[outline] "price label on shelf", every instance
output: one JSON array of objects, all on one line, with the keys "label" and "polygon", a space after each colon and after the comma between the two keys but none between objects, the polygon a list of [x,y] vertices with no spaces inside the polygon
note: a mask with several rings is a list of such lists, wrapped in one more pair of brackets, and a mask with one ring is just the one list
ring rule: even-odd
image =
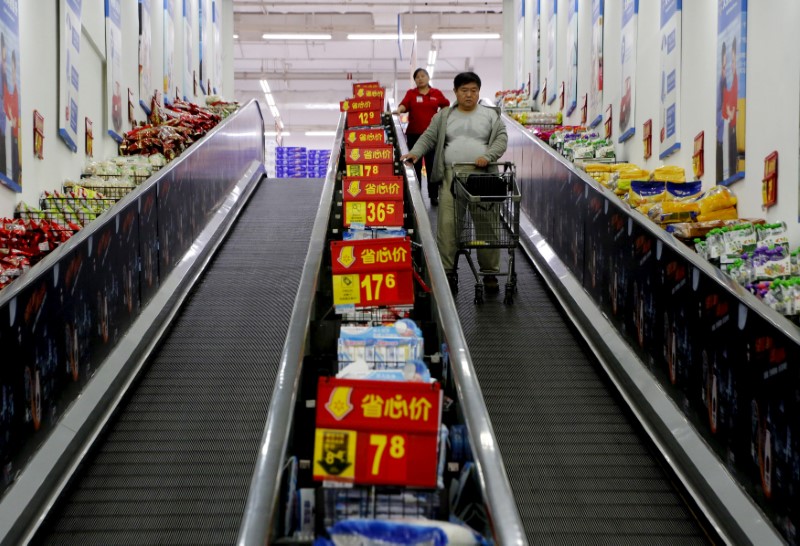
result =
[{"label": "price label on shelf", "polygon": [[353,96],[358,97],[361,90],[374,89],[382,89],[380,82],[376,81],[371,82],[361,82],[352,84]]},{"label": "price label on shelf", "polygon": [[381,125],[382,121],[381,116],[382,109],[376,109],[378,110],[362,111],[356,112],[348,111],[346,115],[346,125],[348,128],[364,126],[372,126]]},{"label": "price label on shelf", "polygon": [[385,178],[395,176],[393,164],[385,163],[377,163],[373,164],[346,164],[346,173],[348,177],[371,178]]},{"label": "price label on shelf", "polygon": [[368,98],[372,98],[377,99],[383,101],[385,94],[385,88],[377,86],[371,86],[367,87],[361,86],[356,87],[357,83],[354,87],[354,93],[353,91],[354,99]]},{"label": "price label on shelf", "polygon": [[438,431],[441,418],[441,392],[439,384],[350,380],[321,377],[318,384],[313,475],[316,480],[331,480],[376,485],[400,485],[414,487],[435,487],[437,474]]},{"label": "price label on shelf", "polygon": [[383,107],[383,103],[382,98],[357,98],[347,99],[340,102],[340,111],[349,113],[354,112],[372,112],[376,111],[380,113]]},{"label": "price label on shelf", "polygon": [[342,241],[331,241],[334,305],[354,304],[358,307],[401,305],[413,304],[414,300],[412,267],[410,253],[410,239],[406,237]]}]

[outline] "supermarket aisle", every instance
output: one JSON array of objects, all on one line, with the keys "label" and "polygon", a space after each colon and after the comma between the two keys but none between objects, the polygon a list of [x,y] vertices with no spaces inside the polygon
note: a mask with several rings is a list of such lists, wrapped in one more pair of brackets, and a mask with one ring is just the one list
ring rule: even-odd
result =
[{"label": "supermarket aisle", "polygon": [[197,284],[164,341],[99,442],[34,540],[38,544],[232,544],[236,540],[289,320],[323,183],[321,179],[262,180],[225,242]]},{"label": "supermarket aisle", "polygon": [[[456,302],[464,332],[529,542],[535,544],[642,544],[652,545],[705,544],[709,541],[650,450],[647,441],[596,360],[562,312],[547,286],[521,250],[517,250],[518,293],[512,306],[503,305],[502,284],[499,295],[487,295],[483,306],[473,305],[473,278],[463,257],[459,263],[460,290]],[[435,227],[436,214],[433,208],[430,220]]]}]

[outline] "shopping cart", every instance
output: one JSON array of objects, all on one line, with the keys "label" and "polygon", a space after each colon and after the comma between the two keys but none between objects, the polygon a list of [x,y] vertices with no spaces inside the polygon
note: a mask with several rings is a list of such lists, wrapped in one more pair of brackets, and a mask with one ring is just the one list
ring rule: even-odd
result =
[{"label": "shopping cart", "polygon": [[[516,179],[515,165],[510,162],[489,164],[496,168],[497,172],[489,172],[470,163],[453,163],[453,188],[455,200],[455,221],[457,245],[454,267],[457,271],[459,256],[464,254],[475,278],[475,304],[483,304],[484,284],[482,278],[489,275],[507,277],[504,301],[507,305],[513,303],[513,295],[516,291],[517,281],[514,264],[514,251],[519,241],[519,217],[520,195]],[[507,270],[498,272],[480,272],[476,267],[471,254],[472,249],[503,249],[508,249]]]}]

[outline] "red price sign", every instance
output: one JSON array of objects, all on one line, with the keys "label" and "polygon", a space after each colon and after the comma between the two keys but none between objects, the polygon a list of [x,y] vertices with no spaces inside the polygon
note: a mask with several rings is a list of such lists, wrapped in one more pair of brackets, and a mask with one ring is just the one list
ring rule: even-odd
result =
[{"label": "red price sign", "polygon": [[403,227],[403,205],[402,201],[346,201],[344,223],[345,227],[349,227],[353,223],[359,223],[369,227]]},{"label": "red price sign", "polygon": [[358,112],[381,111],[383,107],[383,103],[382,98],[354,98],[352,99],[347,99],[340,102],[340,111],[349,113],[354,112]]},{"label": "red price sign", "polygon": [[386,144],[385,133],[381,127],[377,129],[368,129],[346,130],[345,133],[344,138],[346,145],[356,145],[360,147],[371,146],[381,146]]},{"label": "red price sign", "polygon": [[396,201],[403,201],[404,179],[399,176],[395,176],[384,178],[369,178],[351,177],[345,176],[342,181],[344,201],[374,201],[378,200],[383,201],[389,200]]},{"label": "red price sign", "polygon": [[363,89],[370,89],[381,88],[380,82],[375,81],[373,82],[366,82],[354,83],[352,86],[353,92],[353,96],[358,97],[359,95],[359,91]]},{"label": "red price sign", "polygon": [[383,101],[385,94],[385,89],[382,87],[365,87],[361,86],[353,92],[354,100],[365,98],[372,98],[377,99]]},{"label": "red price sign", "polygon": [[348,164],[357,164],[394,163],[394,148],[390,145],[383,146],[366,147],[362,148],[345,146],[345,162]]},{"label": "red price sign", "polygon": [[381,109],[357,112],[348,111],[346,115],[346,124],[349,129],[349,127],[370,126],[381,125],[382,122],[381,117]]},{"label": "red price sign", "polygon": [[406,237],[342,241],[331,241],[334,305],[354,305],[358,307],[387,306],[413,304],[414,300],[410,239]]},{"label": "red price sign", "polygon": [[395,176],[393,164],[384,163],[382,164],[346,164],[346,174],[348,177],[371,178],[383,178]]},{"label": "red price sign", "polygon": [[380,485],[402,485],[416,487],[436,487],[438,434],[441,417],[441,392],[439,384],[343,380],[323,377],[319,379],[316,409],[316,426],[313,471],[315,480],[331,480]]}]

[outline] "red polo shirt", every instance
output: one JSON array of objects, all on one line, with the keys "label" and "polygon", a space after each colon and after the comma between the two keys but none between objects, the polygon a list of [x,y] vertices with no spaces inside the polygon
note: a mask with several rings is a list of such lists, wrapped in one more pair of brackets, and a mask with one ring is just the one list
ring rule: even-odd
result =
[{"label": "red polo shirt", "polygon": [[405,107],[408,114],[408,124],[406,130],[406,134],[417,135],[421,135],[427,128],[433,116],[437,113],[439,109],[450,105],[449,100],[437,89],[431,87],[426,95],[420,94],[417,88],[409,89],[400,104]]}]

